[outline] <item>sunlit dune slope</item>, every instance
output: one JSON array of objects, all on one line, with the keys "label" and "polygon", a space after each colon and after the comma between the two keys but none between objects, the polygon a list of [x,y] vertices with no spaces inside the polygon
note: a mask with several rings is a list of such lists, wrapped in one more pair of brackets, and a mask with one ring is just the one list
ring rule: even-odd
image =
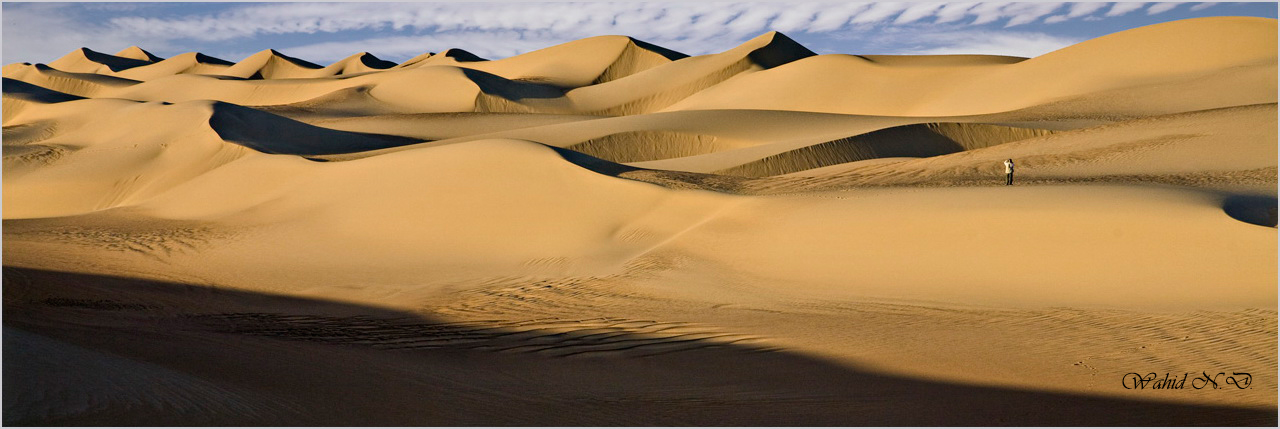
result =
[{"label": "sunlit dune slope", "polygon": [[[1273,223],[1274,214],[1253,203],[1237,211],[1237,196],[1268,198],[1275,181],[1275,19],[1214,18],[1180,21],[1125,31],[1031,59],[978,55],[922,56],[818,55],[781,33],[768,32],[721,53],[689,56],[625,36],[594,37],[492,61],[455,48],[393,64],[365,52],[323,66],[267,49],[233,64],[194,52],[162,59],[134,46],[113,56],[82,48],[49,65],[17,63],[4,67],[4,217],[9,220],[50,218],[155,219],[262,227],[268,243],[230,240],[224,250],[202,248],[196,269],[207,275],[271,251],[287,256],[230,284],[292,265],[334,276],[381,276],[389,282],[407,282],[424,271],[400,268],[431,254],[436,266],[471,267],[448,275],[461,278],[486,270],[525,275],[531,259],[571,260],[555,269],[580,275],[607,274],[656,251],[688,254],[711,267],[754,258],[782,258],[780,250],[747,248],[718,255],[712,249],[732,242],[728,235],[700,235],[757,217],[746,205],[768,213],[801,212],[817,229],[797,223],[750,238],[776,234],[802,238],[787,246],[853,252],[865,242],[827,243],[825,236],[858,237],[867,223],[829,224],[848,209],[862,214],[856,194],[868,187],[974,188],[961,192],[931,190],[922,197],[877,190],[884,207],[863,213],[902,238],[902,250],[924,245],[938,231],[909,225],[962,225],[999,229],[1021,215],[986,218],[982,207],[1000,204],[1003,159],[1017,159],[1019,184],[1046,185],[1045,195],[1018,198],[1053,219],[1060,198],[1079,198],[1085,227],[1103,231],[1139,218],[1105,219],[1106,207],[1123,200],[1140,213],[1187,213],[1201,229],[1228,228],[1248,245],[1248,258],[1269,256],[1255,230]],[[812,259],[826,265],[805,272],[760,260],[754,276],[804,279],[813,292],[893,297],[888,285],[838,292],[833,279],[852,273],[835,260]],[[1266,268],[1250,265],[1233,276],[1242,286],[1231,302],[1266,300]],[[921,276],[902,294],[998,301],[1002,293],[985,288],[947,296]],[[1047,292],[1002,303],[1099,303],[1135,290],[1107,292],[1103,281],[1096,300]],[[1037,232],[1045,248],[1076,249],[1079,263],[1105,233],[1080,239]],[[1003,262],[964,258],[970,268],[947,265],[971,284],[986,284]],[[1206,278],[1190,275],[1163,303],[1180,305],[1202,295],[1193,283]],[[893,225],[894,204],[930,212],[927,217]],[[333,246],[354,239],[362,250],[398,242],[364,256]],[[1124,273],[1119,264],[1097,268],[1127,280],[1160,272]],[[1180,257],[1142,256],[1144,268]],[[1188,246],[1191,235],[1170,235],[1169,246]],[[969,208],[946,216],[937,210],[947,204]],[[874,258],[867,266],[904,267]],[[1155,240],[1156,229],[1144,229],[1137,235]],[[986,254],[957,244],[950,251]],[[811,195],[772,200],[774,193]],[[889,272],[868,267],[868,279]],[[1177,190],[1148,190],[1152,183]]]},{"label": "sunlit dune slope", "polygon": [[[1192,19],[1149,26],[1097,38],[1031,59],[1009,64],[966,64],[947,67],[908,67],[905,62],[878,62],[855,56],[827,55],[802,60],[779,68],[742,77],[671,106],[670,110],[725,108],[796,110],[857,114],[928,116],[980,114],[1014,110],[1080,96],[1106,97],[1109,92],[1162,84],[1163,96],[1144,98],[1147,109],[1164,104],[1182,105],[1189,87],[1202,86],[1205,79],[1223,81],[1216,89],[1232,96],[1230,104],[1199,107],[1206,108],[1274,101],[1275,79],[1276,24],[1274,19],[1237,17]],[[1076,114],[1109,114],[1107,106],[1095,106],[1094,111],[1072,112]],[[825,76],[819,82],[802,76]]]}]

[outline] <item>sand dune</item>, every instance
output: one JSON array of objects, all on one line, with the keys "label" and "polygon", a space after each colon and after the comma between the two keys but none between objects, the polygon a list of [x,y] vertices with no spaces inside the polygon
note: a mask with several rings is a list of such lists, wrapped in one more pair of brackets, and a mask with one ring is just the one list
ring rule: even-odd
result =
[{"label": "sand dune", "polygon": [[135,59],[152,63],[161,62],[159,61],[165,60],[137,46],[131,46],[116,53],[115,56],[125,58]]},{"label": "sand dune", "polygon": [[578,111],[610,115],[626,115],[653,112],[742,73],[769,68],[814,54],[780,33],[772,32],[754,38],[731,50],[716,54],[685,58],[623,78],[566,93]]},{"label": "sand dune", "polygon": [[450,48],[435,56],[434,61],[441,61],[454,64],[463,63],[488,61],[487,60],[465,50],[457,48]]},{"label": "sand dune", "polygon": [[76,100],[85,98],[56,91],[21,81],[4,78],[3,83],[3,108],[4,120],[7,124],[10,119],[16,116],[30,103],[48,104]]},{"label": "sand dune", "polygon": [[[26,111],[19,119],[29,119],[38,124],[52,123],[53,135],[22,145],[28,152],[18,156],[4,156],[4,198],[10,209],[5,213],[12,218],[63,216],[102,210],[150,196],[203,174],[250,151],[244,146],[226,143],[210,125],[214,111],[212,102],[194,102],[172,105],[105,99],[94,99],[61,103],[43,112]],[[184,136],[178,143],[173,140],[173,136]]]},{"label": "sand dune", "polygon": [[111,76],[92,73],[86,73],[64,72],[42,64],[36,64],[12,68],[6,78],[23,82],[56,91],[83,97],[94,97],[122,88],[129,88],[139,82],[133,80]]},{"label": "sand dune", "polygon": [[[1161,84],[1190,83],[1206,76],[1230,70],[1235,71],[1232,82],[1238,88],[1258,88],[1257,92],[1235,89],[1235,103],[1215,107],[1254,103],[1274,92],[1274,43],[1265,41],[1275,32],[1275,20],[1242,17],[1192,19],[1150,26],[1118,33],[1072,46],[1029,60],[1008,64],[960,66],[942,69],[895,66],[854,56],[836,55],[817,56],[784,67],[735,80],[733,84],[716,87],[674,105],[669,110],[727,108],[816,111],[837,113],[922,116],[967,115],[1008,111],[1094,93]],[[1149,97],[1143,101],[1154,106],[1179,97],[1176,87],[1164,89],[1165,97]],[[802,76],[830,76],[825,85],[807,85]],[[1074,109],[1073,114],[1108,114],[1104,104],[1093,109]],[[857,97],[851,97],[849,92],[831,91],[827,88],[857,88]],[[1243,39],[1258,43],[1238,43]]]},{"label": "sand dune", "polygon": [[150,59],[139,59],[122,57],[93,51],[87,48],[81,48],[50,63],[51,67],[63,71],[78,73],[91,73],[116,72],[153,63]]},{"label": "sand dune", "polygon": [[[919,183],[935,181],[959,182],[980,180],[995,176],[1001,159],[1011,157],[1021,160],[1027,180],[1102,180],[1117,176],[1143,176],[1176,180],[1181,177],[1203,181],[1200,185],[1218,187],[1236,185],[1267,190],[1275,169],[1276,146],[1266,143],[1276,140],[1274,103],[1160,116],[1058,133],[999,146],[920,159],[902,159],[870,165],[856,162],[794,173],[787,176],[821,178],[804,186],[816,185],[816,181],[832,180],[863,184],[880,183]],[[1249,179],[1231,173],[1248,173],[1257,177]]]},{"label": "sand dune", "polygon": [[181,54],[149,65],[121,71],[118,76],[143,81],[156,78],[180,74],[220,74],[234,63],[195,52]]},{"label": "sand dune", "polygon": [[430,52],[426,52],[403,62],[392,67],[393,69],[410,67],[416,65],[429,58],[437,54],[436,53]]},{"label": "sand dune", "polygon": [[248,79],[281,79],[306,77],[314,74],[321,66],[303,60],[288,56],[274,50],[268,49],[252,55],[239,62],[223,71],[223,75]]},{"label": "sand dune", "polygon": [[396,64],[392,62],[382,60],[371,54],[366,52],[362,52],[338,61],[324,68],[317,72],[316,76],[325,76],[348,75],[388,69],[394,67]]},{"label": "sand dune", "polygon": [[[19,425],[838,425],[1274,425],[1276,405],[1276,19],[1226,17],[1177,21],[1116,33],[1034,58],[975,55],[819,55],[779,32],[766,33],[721,53],[689,56],[626,36],[596,36],[502,59],[484,59],[457,47],[392,64],[364,51],[324,66],[268,49],[233,63],[193,52],[162,59],[136,46],[111,55],[81,48],[49,64],[14,63],[3,67],[3,177],[5,336],[4,423]],[[1121,379],[1132,373],[1250,372],[1253,387],[1226,391],[1124,389]],[[1016,160],[1016,186],[1004,186],[1003,160]]]},{"label": "sand dune", "polygon": [[437,65],[448,65],[468,68],[493,74],[512,80],[530,81],[552,85],[563,88],[577,88],[606,82],[630,75],[688,56],[625,36],[598,36],[571,42],[504,59],[489,61],[461,49],[450,49],[421,61],[418,66]]}]

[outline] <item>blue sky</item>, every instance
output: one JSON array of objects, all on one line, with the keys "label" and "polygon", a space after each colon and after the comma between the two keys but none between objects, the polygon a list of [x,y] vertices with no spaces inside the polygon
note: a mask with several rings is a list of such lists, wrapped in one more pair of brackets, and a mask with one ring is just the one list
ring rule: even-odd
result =
[{"label": "blue sky", "polygon": [[163,57],[196,51],[235,62],[269,47],[323,65],[364,50],[397,63],[419,54],[459,47],[487,58],[501,58],[586,37],[609,34],[627,35],[692,55],[721,52],[769,30],[781,31],[819,53],[876,54],[993,54],[1034,56],[1102,35],[1156,23],[1203,16],[1242,16],[1277,17],[1277,3],[1109,3],[1087,2],[1076,3],[776,2],[518,2],[376,3],[3,3],[3,62],[49,62],[81,46],[111,54],[134,44]]}]

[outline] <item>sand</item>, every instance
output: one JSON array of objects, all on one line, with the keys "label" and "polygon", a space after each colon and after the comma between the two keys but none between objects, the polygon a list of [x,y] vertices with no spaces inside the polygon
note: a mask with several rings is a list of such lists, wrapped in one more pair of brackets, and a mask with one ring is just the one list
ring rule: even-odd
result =
[{"label": "sand", "polygon": [[[1227,17],[1178,21],[1116,33],[1031,59],[975,55],[935,56],[817,55],[781,33],[769,32],[722,53],[692,57],[625,36],[592,37],[509,58],[487,60],[456,48],[394,64],[363,51],[326,66],[268,49],[234,63],[192,52],[163,59],[135,46],[112,55],[83,48],[49,64],[10,63],[3,71],[4,424],[36,425],[1275,425],[1277,408],[1276,19]],[[1129,373],[1184,379],[1182,389],[1125,389]],[[1016,159],[1016,186],[1004,186],[1003,159]]]}]

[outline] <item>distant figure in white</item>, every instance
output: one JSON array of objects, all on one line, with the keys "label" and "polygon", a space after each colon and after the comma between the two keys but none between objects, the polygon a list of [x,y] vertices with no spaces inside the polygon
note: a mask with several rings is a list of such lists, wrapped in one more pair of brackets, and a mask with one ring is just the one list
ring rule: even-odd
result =
[{"label": "distant figure in white", "polygon": [[1003,163],[1005,171],[1007,178],[1006,182],[1006,186],[1009,186],[1013,184],[1014,170],[1014,163],[1012,159],[1006,159]]}]

